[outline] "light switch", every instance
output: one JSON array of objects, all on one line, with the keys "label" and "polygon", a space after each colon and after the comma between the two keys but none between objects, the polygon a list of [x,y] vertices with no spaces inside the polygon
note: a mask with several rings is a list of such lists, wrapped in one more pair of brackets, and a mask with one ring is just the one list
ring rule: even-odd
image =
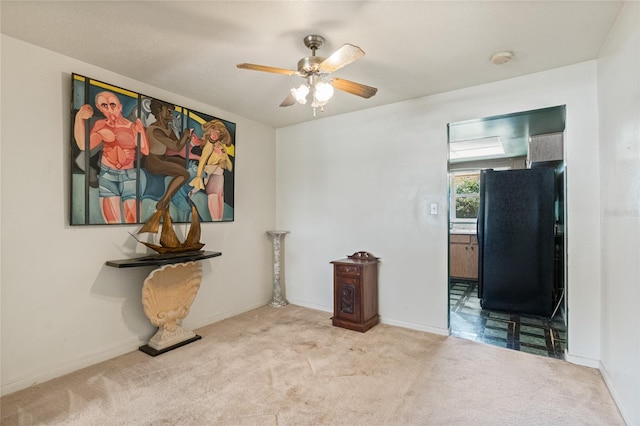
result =
[{"label": "light switch", "polygon": [[433,215],[437,215],[438,213],[438,204],[436,203],[432,203],[430,206],[430,214]]}]

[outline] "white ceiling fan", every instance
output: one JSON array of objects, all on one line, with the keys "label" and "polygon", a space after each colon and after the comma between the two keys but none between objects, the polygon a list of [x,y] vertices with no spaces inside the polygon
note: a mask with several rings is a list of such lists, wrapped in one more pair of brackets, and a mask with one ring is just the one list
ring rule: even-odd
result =
[{"label": "white ceiling fan", "polygon": [[347,43],[334,52],[326,59],[316,55],[316,50],[321,47],[325,40],[321,35],[309,35],[304,38],[304,44],[312,50],[312,55],[300,59],[296,71],[282,68],[247,63],[237,64],[238,68],[286,75],[303,77],[305,82],[291,89],[289,94],[279,106],[284,107],[290,106],[296,103],[305,104],[310,94],[312,101],[311,106],[314,110],[314,117],[316,108],[323,108],[333,96],[334,88],[352,94],[366,98],[374,96],[378,92],[376,88],[336,77],[329,78],[328,75],[338,70],[364,56],[364,51],[358,47]]}]

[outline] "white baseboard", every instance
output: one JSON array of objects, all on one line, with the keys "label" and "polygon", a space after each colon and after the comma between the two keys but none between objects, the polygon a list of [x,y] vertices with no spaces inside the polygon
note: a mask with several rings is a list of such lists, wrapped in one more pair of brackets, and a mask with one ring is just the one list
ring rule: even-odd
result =
[{"label": "white baseboard", "polygon": [[0,392],[2,396],[24,389],[37,384],[42,383],[99,363],[136,350],[147,342],[135,339],[128,339],[127,341],[114,345],[109,348],[101,348],[97,351],[93,353],[86,353],[72,359],[65,365],[51,371],[33,376],[25,376],[2,386]]},{"label": "white baseboard", "polygon": [[569,362],[574,364],[593,368],[597,369],[601,366],[599,360],[590,359],[569,354],[569,353],[565,348],[565,360]]},{"label": "white baseboard", "polygon": [[602,363],[599,363],[599,370],[612,397],[617,406],[620,413],[624,420],[627,425],[631,425],[635,424],[631,421],[631,416],[620,398],[613,383],[610,378],[605,368]]},{"label": "white baseboard", "polygon": [[381,323],[400,327],[415,330],[426,332],[439,335],[448,336],[451,334],[449,328],[440,328],[428,326],[421,324],[417,324],[403,321],[393,320],[389,320],[381,317]]},{"label": "white baseboard", "polygon": [[331,313],[332,315],[333,311],[333,306],[328,307],[328,306],[314,304],[299,300],[295,299],[288,299],[288,302],[294,305],[316,310]]},{"label": "white baseboard", "polygon": [[574,364],[598,369],[622,417],[627,425],[631,425],[635,424],[631,420],[628,410],[623,404],[617,392],[615,387],[602,363],[598,360],[590,359],[569,354],[567,350],[565,350],[565,360]]},{"label": "white baseboard", "polygon": [[[427,332],[440,335],[449,336],[450,334],[450,330],[433,327],[407,322],[387,319],[381,316],[380,322],[384,324],[396,326],[404,328]],[[327,312],[333,315],[333,306],[328,307],[328,306],[317,305],[303,301],[289,299],[289,302],[295,305],[317,310]]]},{"label": "white baseboard", "polygon": [[200,318],[196,321],[190,322],[189,323],[185,322],[184,327],[195,331],[196,330],[218,322],[241,314],[267,305],[268,300],[259,302],[247,305],[243,307],[219,313],[215,315],[202,318]]},{"label": "white baseboard", "polygon": [[[22,377],[10,383],[4,384],[0,389],[0,395],[3,396],[56,378],[76,371],[111,359],[121,355],[135,351],[141,346],[149,342],[141,339],[133,338],[107,348],[101,348],[94,353],[85,353],[79,355],[61,367],[43,374]],[[254,309],[266,305],[268,301],[265,301],[228,311],[190,323],[185,325],[186,328],[194,330]]]}]

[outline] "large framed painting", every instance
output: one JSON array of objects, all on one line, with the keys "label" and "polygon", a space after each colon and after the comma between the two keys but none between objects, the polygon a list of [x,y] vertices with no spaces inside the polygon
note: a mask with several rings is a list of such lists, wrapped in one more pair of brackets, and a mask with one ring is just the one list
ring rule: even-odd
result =
[{"label": "large framed painting", "polygon": [[144,223],[158,211],[168,209],[173,222],[190,222],[195,210],[201,222],[234,221],[234,182],[236,155],[235,146],[236,124],[226,120],[77,74],[72,74],[70,224],[75,225],[125,224]]}]

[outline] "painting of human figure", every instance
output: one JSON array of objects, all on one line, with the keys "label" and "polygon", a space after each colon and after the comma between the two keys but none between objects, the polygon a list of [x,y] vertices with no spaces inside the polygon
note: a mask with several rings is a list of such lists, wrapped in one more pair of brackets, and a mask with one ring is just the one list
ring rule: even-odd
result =
[{"label": "painting of human figure", "polygon": [[129,224],[144,223],[168,210],[173,222],[190,222],[194,205],[200,222],[234,221],[235,136],[236,124],[228,121],[77,74],[72,74],[71,137],[71,162],[70,225]]}]

